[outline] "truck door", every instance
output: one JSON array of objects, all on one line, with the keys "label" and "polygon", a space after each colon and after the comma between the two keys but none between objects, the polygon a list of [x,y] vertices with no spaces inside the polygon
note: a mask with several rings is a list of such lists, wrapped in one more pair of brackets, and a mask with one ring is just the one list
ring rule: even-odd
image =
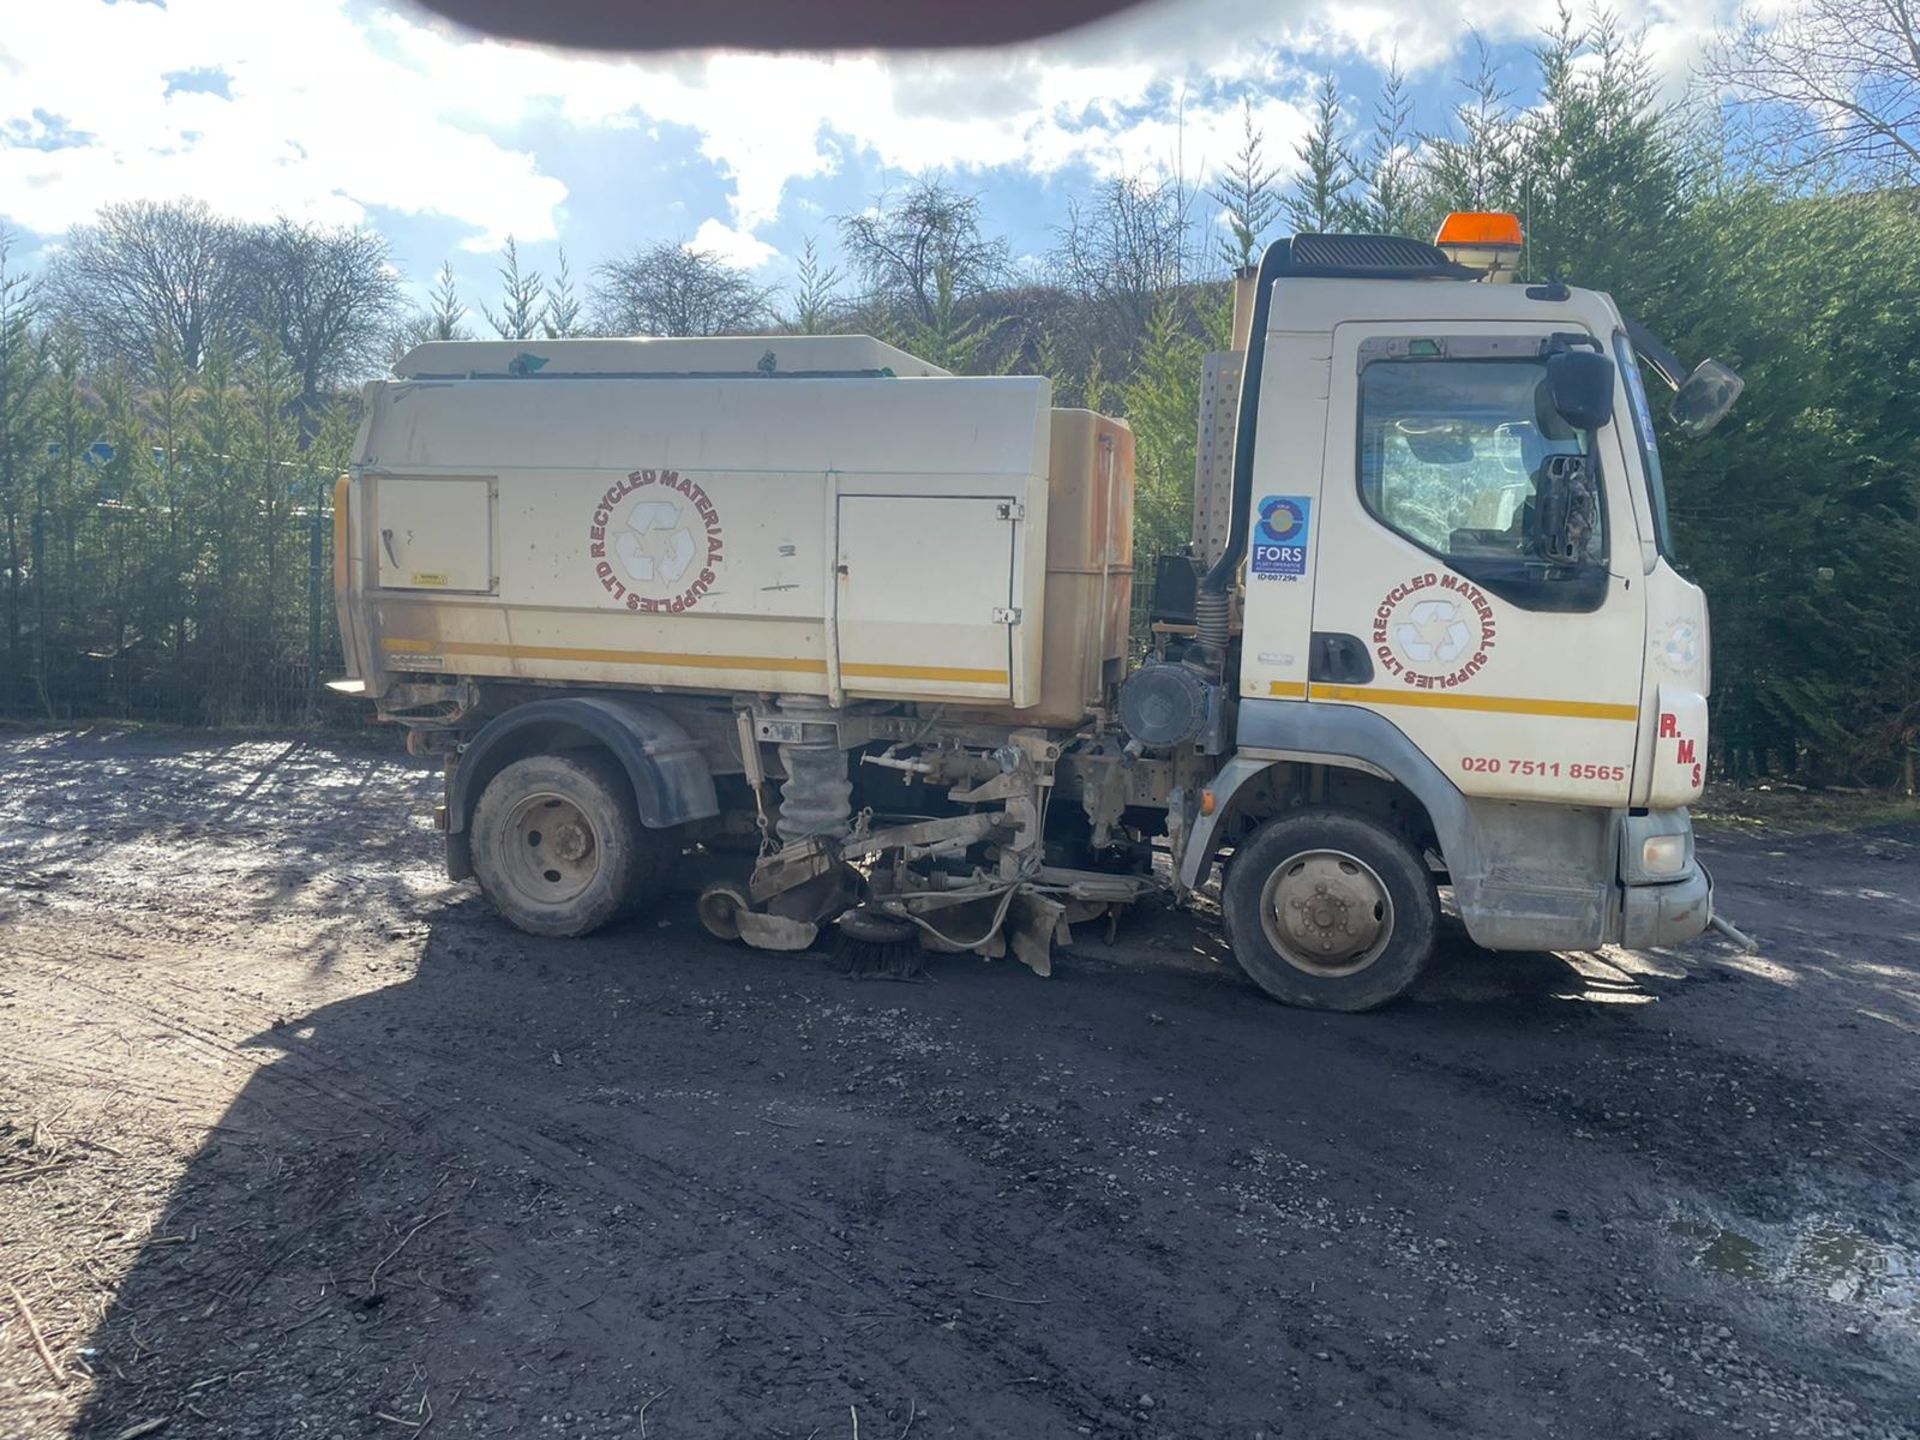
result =
[{"label": "truck door", "polygon": [[[1635,523],[1618,425],[1580,433],[1561,420],[1549,401],[1542,346],[1569,323],[1534,328],[1503,323],[1349,324],[1336,327],[1319,508],[1312,630],[1345,638],[1344,653],[1365,655],[1359,674],[1310,675],[1310,699],[1370,708],[1392,722],[1467,794],[1611,807],[1628,804],[1640,707],[1645,619]],[[1533,547],[1535,499],[1555,456],[1585,454],[1599,468],[1600,511],[1576,564],[1550,567]]]}]

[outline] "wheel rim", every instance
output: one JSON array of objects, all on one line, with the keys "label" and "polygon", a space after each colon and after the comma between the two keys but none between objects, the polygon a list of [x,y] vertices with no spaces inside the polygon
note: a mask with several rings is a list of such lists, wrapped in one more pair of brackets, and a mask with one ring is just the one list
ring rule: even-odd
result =
[{"label": "wheel rim", "polygon": [[603,857],[600,835],[590,816],[573,801],[557,793],[541,792],[522,799],[511,811],[505,828],[506,880],[526,897],[538,904],[564,904],[580,896],[600,873]]},{"label": "wheel rim", "polygon": [[1260,916],[1268,943],[1290,966],[1319,978],[1338,978],[1363,971],[1382,955],[1393,937],[1394,917],[1391,895],[1378,874],[1363,861],[1342,851],[1315,850],[1298,853],[1280,864],[1268,876],[1261,895]]}]

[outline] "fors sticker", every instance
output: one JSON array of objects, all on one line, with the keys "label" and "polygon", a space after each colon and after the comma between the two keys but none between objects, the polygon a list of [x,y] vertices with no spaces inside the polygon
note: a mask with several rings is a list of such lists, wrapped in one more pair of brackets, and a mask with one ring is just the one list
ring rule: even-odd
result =
[{"label": "fors sticker", "polygon": [[1304,496],[1267,496],[1260,501],[1252,548],[1251,571],[1254,576],[1265,578],[1295,579],[1304,575],[1310,532],[1311,498]]}]

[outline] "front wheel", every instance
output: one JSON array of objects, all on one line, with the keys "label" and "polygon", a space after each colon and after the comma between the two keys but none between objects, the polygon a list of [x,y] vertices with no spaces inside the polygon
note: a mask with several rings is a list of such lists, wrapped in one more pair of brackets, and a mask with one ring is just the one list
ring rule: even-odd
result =
[{"label": "front wheel", "polygon": [[1269,995],[1291,1005],[1352,1012],[1372,1009],[1399,997],[1414,983],[1433,951],[1439,910],[1435,885],[1418,852],[1395,832],[1364,815],[1350,811],[1307,810],[1270,819],[1237,848],[1223,888],[1223,912],[1235,960]]}]

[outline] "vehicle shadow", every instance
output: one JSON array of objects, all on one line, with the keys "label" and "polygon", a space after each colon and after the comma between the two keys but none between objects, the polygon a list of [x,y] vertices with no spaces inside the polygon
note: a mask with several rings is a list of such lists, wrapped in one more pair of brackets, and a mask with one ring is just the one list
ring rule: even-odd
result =
[{"label": "vehicle shadow", "polygon": [[[98,1383],[75,1434],[106,1437],[163,1419],[170,1435],[500,1433],[628,1434],[671,1375],[723,1342],[728,1306],[692,1309],[796,1267],[735,1266],[727,1256],[739,1203],[718,1201],[743,1164],[728,1145],[702,1147],[699,1127],[724,1107],[691,1098],[714,1079],[696,1074],[686,1045],[609,1044],[615,1033],[675,1030],[703,1038],[728,1024],[727,1005],[706,984],[733,962],[726,954],[694,953],[648,918],[586,941],[544,942],[512,934],[473,896],[438,913],[411,978],[277,1023],[235,1047],[258,1067],[180,1178],[161,1221],[87,1344]],[[764,1379],[749,1367],[716,1385],[719,1394],[757,1395]],[[732,1107],[764,1108],[759,1080],[726,1086]]]},{"label": "vehicle shadow", "polygon": [[[540,941],[508,931],[477,897],[452,891],[435,915],[410,977],[274,1024],[234,1046],[253,1074],[186,1167],[157,1226],[86,1345],[98,1384],[74,1433],[102,1440],[163,1419],[170,1434],[385,1433],[631,1435],[643,1410],[660,1433],[805,1435],[846,1429],[850,1408],[887,1434],[933,1396],[970,1396],[964,1434],[1050,1433],[1073,1415],[1128,1425],[1100,1378],[1129,1348],[1123,1305],[1049,1358],[1010,1325],[962,1323],[963,1343],[934,1343],[966,1305],[1019,1314],[1020,1281],[994,1278],[1018,1255],[1029,1286],[1058,1287],[1030,1256],[1056,1248],[1057,1211],[1112,1216],[1110,1189],[1069,1159],[1088,1139],[1063,1139],[1008,1158],[965,1117],[1021,1093],[1000,1079],[1009,1052],[1077,1056],[1088,1024],[1141,1045],[1157,995],[1195,998],[1178,1023],[1227,1022],[1236,1074],[1258,1073],[1268,1036],[1313,1019],[1238,993],[1163,966],[1098,980],[1099,966],[1069,959],[1060,986],[957,956],[934,962],[922,987],[851,983],[824,964],[722,946],[697,933],[685,894],[625,926],[579,941]],[[928,1124],[917,1095],[952,1086],[953,1074],[980,1074],[951,1123]],[[1506,956],[1504,975],[1538,973],[1511,997],[1560,998],[1572,984]],[[1007,1184],[1070,1172],[1042,1204],[1007,1207]],[[1186,917],[1164,916],[1122,944],[1170,938]],[[1176,1073],[1145,1060],[1133,1078],[1151,1089]],[[1170,1264],[1156,1246],[1137,1246],[1128,1265]],[[1154,1274],[1114,1275],[1116,1287],[1165,1283]]]},{"label": "vehicle shadow", "polygon": [[[1229,1261],[1239,1210],[1154,1209],[1130,1189],[1135,1166],[1162,1167],[1167,1193],[1217,1186],[1256,1136],[1272,1134],[1359,1194],[1466,1184],[1517,1145],[1563,1156],[1541,1186],[1622,1195],[1637,1184],[1641,1143],[1702,1184],[1768,1143],[1773,1121],[1723,1116],[1706,1132],[1684,1112],[1622,1115],[1595,1095],[1674,1093],[1672,1043],[1653,1003],[1689,981],[1683,967],[1627,968],[1623,958],[1480,952],[1449,922],[1434,969],[1412,997],[1377,1016],[1329,1016],[1271,1006],[1238,974],[1207,917],[1151,910],[1107,940],[1092,926],[1045,983],[1014,966],[943,957],[913,986],[854,983],[822,962],[721,946],[698,932],[687,897],[584,941],[540,941],[508,931],[470,891],[441,890],[407,978],[272,1024],[233,1046],[252,1074],[187,1168],[86,1347],[97,1384],[75,1433],[107,1440],[164,1419],[168,1435],[642,1433],[712,1436],[846,1434],[853,1412],[870,1433],[1012,1434],[1137,1432],[1137,1297],[1149,1294],[1197,1369],[1153,1382],[1167,1423],[1241,1411],[1239,1342],[1213,1344],[1219,1307],[1255,1304],[1249,1285],[1296,1284],[1319,1251]],[[1073,1323],[1032,1326],[1024,1306],[1069,1296]],[[1564,1149],[1578,1130],[1601,1138],[1589,1153]],[[1430,1434],[1444,1417],[1411,1411]]]}]

